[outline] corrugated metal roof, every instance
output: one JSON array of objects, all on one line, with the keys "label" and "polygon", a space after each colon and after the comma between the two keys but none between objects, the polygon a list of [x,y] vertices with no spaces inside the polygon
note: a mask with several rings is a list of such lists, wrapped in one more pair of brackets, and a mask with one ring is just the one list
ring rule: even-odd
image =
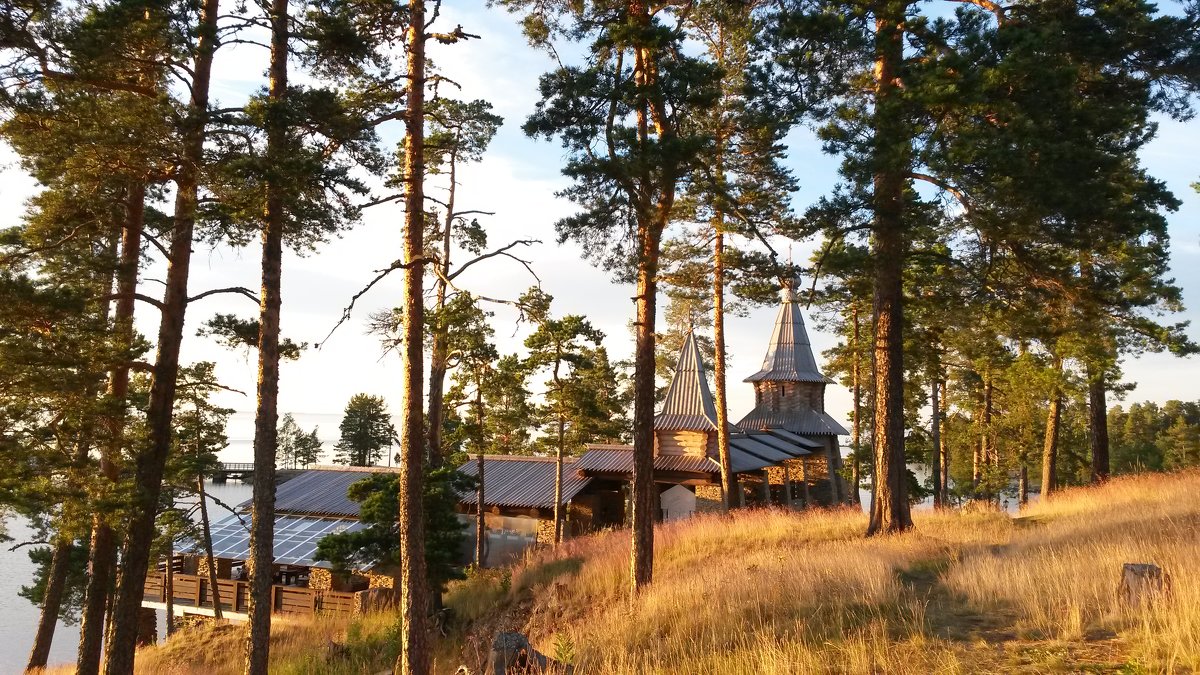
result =
[{"label": "corrugated metal roof", "polygon": [[[352,469],[310,469],[278,485],[276,492],[275,510],[278,514],[350,517],[357,518],[360,512],[358,503],[352,501],[346,496],[349,486],[373,473],[397,473],[398,470],[381,467],[357,467]],[[249,511],[253,501],[248,500],[239,505],[238,509]]]},{"label": "corrugated metal roof", "polygon": [[[729,438],[731,451],[736,449],[759,457],[774,464],[801,456],[785,452],[748,436],[741,435]],[[799,451],[800,447],[795,449]]]},{"label": "corrugated metal roof", "polygon": [[764,432],[752,432],[745,435],[746,438],[757,443],[771,448],[776,451],[781,452],[793,458],[811,455],[812,454],[806,446],[779,438]]},{"label": "corrugated metal roof", "polygon": [[742,429],[749,430],[782,429],[797,434],[817,436],[840,435],[849,435],[848,431],[828,414],[810,409],[799,411],[771,411],[762,406],[758,406],[737,423]]},{"label": "corrugated metal roof", "polygon": [[714,401],[708,386],[703,359],[693,335],[690,331],[686,337],[660,413],[655,417],[654,428],[660,430],[714,430],[718,428]]},{"label": "corrugated metal roof", "polygon": [[[518,508],[554,508],[554,489],[556,466],[554,458],[506,456],[484,456],[484,501],[486,506],[494,506]],[[576,468],[579,460],[564,459],[563,483],[563,503],[570,502],[592,479],[579,476]],[[477,464],[474,459],[459,467],[459,471],[470,476],[477,476]],[[478,498],[474,491],[460,495],[460,503],[474,505]]]},{"label": "corrugated metal roof", "polygon": [[815,360],[795,291],[796,281],[785,282],[781,294],[782,300],[766,355],[761,370],[746,378],[746,382],[767,381],[810,382],[827,383],[831,381],[821,374]]},{"label": "corrugated metal roof", "polygon": [[[633,459],[632,446],[608,446],[604,447],[588,446],[589,450],[572,465],[575,470],[598,473],[633,473]],[[691,455],[659,455],[654,458],[654,470],[659,471],[702,473],[709,474],[720,471],[719,465],[710,458]]]},{"label": "corrugated metal roof", "polygon": [[768,428],[761,431],[765,433],[812,450],[818,450],[822,449],[826,446],[822,443],[781,428]]}]

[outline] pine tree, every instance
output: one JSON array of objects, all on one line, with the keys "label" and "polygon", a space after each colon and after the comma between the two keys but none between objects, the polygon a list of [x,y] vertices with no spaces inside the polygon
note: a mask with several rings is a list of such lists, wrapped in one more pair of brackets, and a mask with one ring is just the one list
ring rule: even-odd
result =
[{"label": "pine tree", "polygon": [[361,393],[352,396],[345,409],[344,415],[339,427],[341,435],[335,447],[336,453],[333,462],[355,466],[371,466],[380,461],[384,452],[390,448],[396,439],[396,431],[386,407],[386,401],[381,397]]},{"label": "pine tree", "polygon": [[682,48],[687,32],[675,5],[652,8],[644,2],[589,2],[560,7],[519,0],[502,2],[503,6],[523,14],[522,23],[532,44],[548,47],[554,38],[563,37],[592,44],[579,65],[565,65],[541,78],[542,100],[523,128],[531,137],[561,138],[569,156],[563,172],[575,180],[562,194],[579,204],[582,211],[555,224],[561,239],[576,239],[590,257],[635,282],[636,328],[633,392],[633,536],[630,586],[633,593],[652,581],[654,504],[652,468],[655,377],[655,330],[660,248],[679,190],[710,138],[687,127],[686,119],[716,104],[718,71]]}]

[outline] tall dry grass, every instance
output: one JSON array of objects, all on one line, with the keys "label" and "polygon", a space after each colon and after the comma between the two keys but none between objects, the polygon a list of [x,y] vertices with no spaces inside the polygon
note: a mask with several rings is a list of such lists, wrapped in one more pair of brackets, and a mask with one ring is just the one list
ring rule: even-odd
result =
[{"label": "tall dry grass", "polygon": [[[945,585],[974,606],[1016,612],[1018,628],[1031,636],[1076,640],[1116,633],[1128,639],[1134,656],[1142,662],[1166,669],[1200,670],[1200,471],[1172,475],[1152,474],[1115,479],[1104,487],[1070,490],[1024,511],[1009,545],[994,551],[980,551],[948,569],[944,575]],[[1123,562],[1155,563],[1171,574],[1171,594],[1135,611],[1123,606],[1116,594]]]},{"label": "tall dry grass", "polygon": [[[731,517],[701,516],[657,528],[655,582],[631,601],[627,586],[629,533],[611,532],[569,541],[557,550],[540,552],[511,567],[478,574],[453,585],[445,599],[458,621],[436,647],[436,673],[452,673],[459,662],[478,667],[496,630],[519,630],[547,654],[569,655],[580,675],[853,673],[1192,672],[1200,666],[1200,472],[1122,478],[1102,487],[1066,491],[1014,518],[995,512],[918,513],[914,532],[864,539],[865,517],[850,510],[791,512],[780,510],[741,511]],[[377,615],[345,624],[332,621],[279,622],[273,636],[272,673],[350,674],[386,671],[394,656],[395,616]],[[240,673],[242,634],[229,628],[180,638],[139,655],[141,673]],[[1153,562],[1166,568],[1172,577],[1172,594],[1146,608],[1121,608],[1114,594],[1123,562]]]}]

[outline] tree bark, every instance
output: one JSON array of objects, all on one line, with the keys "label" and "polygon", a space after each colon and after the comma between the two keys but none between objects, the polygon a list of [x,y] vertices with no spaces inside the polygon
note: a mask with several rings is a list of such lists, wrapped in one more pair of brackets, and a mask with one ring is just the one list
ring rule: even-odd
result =
[{"label": "tree bark", "polygon": [[946,412],[948,408],[945,379],[941,379],[939,383],[941,412],[939,419],[939,437],[937,450],[941,458],[941,465],[943,469],[940,483],[938,487],[943,504],[948,505],[949,501],[948,486],[949,482],[948,478],[950,462],[949,448],[945,432]]},{"label": "tree bark", "polygon": [[[80,675],[96,675],[99,671],[104,632],[105,614],[112,588],[112,576],[116,553],[116,543],[111,525],[98,510],[93,518],[89,552],[88,582],[82,610],[76,672]],[[137,289],[145,205],[145,185],[140,183],[129,186],[126,196],[126,217],[122,227],[120,258],[118,263],[113,333],[114,345],[120,354],[128,354],[134,343],[135,293]],[[112,411],[105,419],[107,439],[101,447],[99,471],[105,483],[114,485],[119,478],[116,460],[120,455],[124,438],[129,380],[129,360],[121,357],[110,371],[107,394]]]},{"label": "tree bark", "polygon": [[485,505],[485,478],[484,474],[485,466],[484,455],[481,449],[477,455],[477,476],[478,480],[477,497],[476,532],[475,564],[478,569],[485,568],[486,554],[486,527],[484,511]]},{"label": "tree bark", "polygon": [[174,606],[174,592],[173,583],[174,579],[173,566],[173,552],[169,551],[166,558],[166,563],[164,580],[165,598],[165,622],[166,636],[169,637],[174,633],[175,628],[174,621],[175,617]]},{"label": "tree bark", "polygon": [[941,464],[941,429],[939,391],[939,381],[936,376],[932,379],[931,394],[931,452],[932,458],[931,465],[934,494],[934,508],[942,508],[944,504],[944,496],[941,490],[943,468]]},{"label": "tree bark", "polygon": [[287,104],[290,17],[287,0],[272,0],[270,13],[271,37],[268,95],[269,106],[266,120],[267,156],[266,204],[262,237],[262,257],[258,351],[257,407],[255,420],[253,496],[249,569],[249,639],[246,643],[245,674],[266,675],[269,664],[272,600],[277,443],[282,252],[283,233],[286,221],[283,182],[288,179],[278,173],[288,151],[288,116],[284,108]]},{"label": "tree bark", "polygon": [[411,0],[405,42],[408,59],[405,121],[406,125],[404,172],[406,210],[403,237],[404,278],[403,351],[401,387],[404,397],[400,424],[401,468],[399,480],[399,546],[401,609],[400,651],[394,670],[401,675],[427,675],[430,670],[429,637],[427,633],[428,589],[425,566],[424,543],[423,495],[424,424],[421,404],[423,385],[423,282],[424,266],[420,261],[424,254],[424,142],[425,32],[425,0]]},{"label": "tree bark", "polygon": [[1028,496],[1029,492],[1028,487],[1028,468],[1023,462],[1019,470],[1019,477],[1018,494],[1019,503],[1023,508],[1028,502]]},{"label": "tree bark", "polygon": [[904,239],[904,194],[911,143],[905,130],[903,101],[897,82],[902,61],[906,0],[886,0],[880,4],[876,20],[875,43],[876,62],[875,75],[875,151],[873,247],[875,266],[874,312],[875,328],[874,364],[875,400],[874,445],[875,492],[873,496],[868,535],[904,531],[912,526],[906,480],[903,395],[903,299],[902,276],[906,245]]},{"label": "tree bark", "polygon": [[432,333],[430,357],[430,376],[428,398],[428,418],[429,460],[431,467],[439,467],[442,463],[442,429],[444,414],[444,386],[449,360],[448,331],[442,311],[445,307],[447,295],[447,278],[450,272],[450,256],[452,252],[452,236],[456,191],[456,153],[451,153],[449,164],[449,189],[446,202],[446,213],[441,234],[441,257],[434,265],[440,272],[435,281],[435,305],[440,323]]},{"label": "tree bark", "polygon": [[1105,376],[1103,371],[1089,364],[1087,368],[1089,405],[1088,412],[1089,440],[1092,458],[1091,479],[1092,483],[1101,483],[1106,481],[1110,475],[1109,441],[1107,422],[1106,387]]},{"label": "tree bark", "polygon": [[70,565],[71,541],[59,541],[54,545],[38,623],[26,670],[31,671],[46,667],[56,627]]},{"label": "tree bark", "polygon": [[213,548],[210,523],[207,506],[203,475],[197,475],[197,482],[198,496],[200,508],[203,542],[207,561],[211,600],[213,605],[215,619],[219,622],[223,620],[223,611],[221,605],[221,598],[215,557]]},{"label": "tree bark", "polygon": [[[722,506],[726,513],[731,509],[734,479],[729,444],[724,309],[725,274],[724,265],[724,213],[718,208],[712,222],[714,240],[713,247],[713,318],[715,403],[717,422],[716,434],[722,486]],[[724,140],[719,132],[717,142],[717,151],[714,174],[723,182],[724,170],[723,162]]]},{"label": "tree bark", "polygon": [[860,492],[861,484],[861,398],[860,365],[861,361],[859,308],[857,300],[851,303],[853,334],[852,359],[852,393],[853,403],[851,444],[852,448],[852,477],[851,500],[854,505],[861,505],[861,500]]},{"label": "tree bark", "polygon": [[1048,499],[1057,489],[1057,478],[1056,474],[1059,434],[1063,396],[1061,381],[1063,363],[1061,357],[1054,356],[1055,380],[1050,399],[1043,447],[1041,489],[1041,499]]},{"label": "tree bark", "polygon": [[171,441],[171,427],[187,299],[187,291],[200,171],[202,167],[212,63],[215,50],[219,0],[204,0],[200,13],[199,38],[193,70],[192,97],[182,128],[183,146],[176,181],[177,187],[162,312],[147,415],[149,427],[147,449],[137,457],[134,470],[134,491],[112,620],[105,672],[111,675],[130,675],[133,671],[138,623],[138,612],[142,600],[164,468]]},{"label": "tree bark", "polygon": [[[556,468],[554,490],[554,544],[557,548],[563,538],[563,515],[562,510],[564,453],[565,447],[565,420],[560,406],[559,416],[557,424],[557,440],[555,464]],[[563,404],[560,399],[559,406]],[[557,380],[557,373],[555,379]]]}]

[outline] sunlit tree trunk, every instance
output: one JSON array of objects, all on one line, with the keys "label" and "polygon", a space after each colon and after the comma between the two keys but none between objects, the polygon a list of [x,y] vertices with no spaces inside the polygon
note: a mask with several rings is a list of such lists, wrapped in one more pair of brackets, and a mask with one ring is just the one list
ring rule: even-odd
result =
[{"label": "sunlit tree trunk", "polygon": [[904,24],[907,4],[904,0],[886,0],[879,5],[875,22],[875,138],[874,215],[872,252],[875,262],[874,316],[875,326],[874,367],[875,375],[874,464],[875,486],[867,535],[904,531],[912,526],[907,492],[904,442],[903,301],[902,275],[906,245],[904,239],[904,197],[911,143],[904,128],[904,105],[897,80],[903,57]]},{"label": "sunlit tree trunk", "polygon": [[425,44],[425,0],[411,0],[405,42],[407,57],[406,126],[404,163],[405,217],[403,236],[404,286],[402,327],[404,340],[402,356],[401,387],[404,397],[400,423],[401,470],[399,479],[398,516],[401,610],[400,650],[394,671],[401,675],[427,675],[430,670],[429,638],[427,631],[429,592],[425,568],[423,506],[424,458],[424,422],[422,413],[424,326],[423,286],[424,224],[424,130]]},{"label": "sunlit tree trunk", "polygon": [[1102,483],[1109,478],[1110,468],[1105,376],[1102,370],[1090,364],[1087,368],[1088,388],[1088,417],[1089,439],[1092,460],[1091,471],[1091,482]]},{"label": "sunlit tree trunk", "polygon": [[853,485],[850,490],[850,497],[853,504],[859,505],[861,501],[860,491],[862,478],[861,473],[861,384],[860,380],[861,364],[859,305],[856,299],[851,305],[851,315],[853,336],[852,357],[852,395],[853,401],[851,445],[852,449],[852,481]]},{"label": "sunlit tree trunk", "polygon": [[266,206],[264,217],[258,346],[258,374],[254,445],[253,507],[250,542],[249,611],[249,639],[246,644],[246,675],[267,675],[269,661],[272,603],[273,567],[278,409],[282,249],[285,213],[283,177],[280,172],[287,150],[289,128],[287,101],[290,18],[287,0],[272,0],[270,15],[271,27],[271,49],[268,92],[268,114],[266,119],[267,155]]},{"label": "sunlit tree trunk", "polygon": [[[93,518],[89,552],[88,581],[82,610],[76,673],[80,675],[95,675],[99,672],[104,633],[105,617],[112,589],[112,577],[116,554],[116,544],[113,529],[102,513],[97,512]],[[129,187],[126,196],[126,213],[121,234],[120,258],[118,263],[113,332],[114,347],[126,355],[132,347],[135,336],[133,324],[145,207],[145,185],[139,183]],[[100,453],[99,475],[109,484],[115,485],[119,477],[117,463],[123,444],[129,382],[129,362],[122,358],[110,369],[107,395],[113,408],[105,421],[108,438]]]},{"label": "sunlit tree trunk", "polygon": [[171,426],[187,298],[188,279],[200,173],[202,167],[212,61],[215,49],[219,0],[204,0],[201,8],[197,54],[193,65],[192,98],[183,127],[181,161],[177,170],[175,212],[169,238],[169,255],[161,320],[147,413],[148,427],[147,449],[138,455],[134,469],[134,492],[112,621],[105,672],[111,675],[130,675],[133,671],[138,624],[138,611],[141,605],[164,469],[171,439]]},{"label": "sunlit tree trunk", "polygon": [[219,622],[223,620],[223,614],[216,562],[213,546],[210,523],[207,506],[203,475],[198,475],[197,480],[197,486],[201,520],[203,542],[207,563],[211,597],[215,619]]},{"label": "sunlit tree trunk", "polygon": [[1057,477],[1056,473],[1060,423],[1063,400],[1063,393],[1061,387],[1061,379],[1063,363],[1061,357],[1054,356],[1055,379],[1054,386],[1050,397],[1043,446],[1041,488],[1041,499],[1048,499],[1057,489]]},{"label": "sunlit tree trunk", "polygon": [[46,667],[53,640],[66,584],[70,563],[71,541],[56,536],[57,541],[53,548],[50,566],[48,571],[39,619],[26,668],[27,672]]}]

